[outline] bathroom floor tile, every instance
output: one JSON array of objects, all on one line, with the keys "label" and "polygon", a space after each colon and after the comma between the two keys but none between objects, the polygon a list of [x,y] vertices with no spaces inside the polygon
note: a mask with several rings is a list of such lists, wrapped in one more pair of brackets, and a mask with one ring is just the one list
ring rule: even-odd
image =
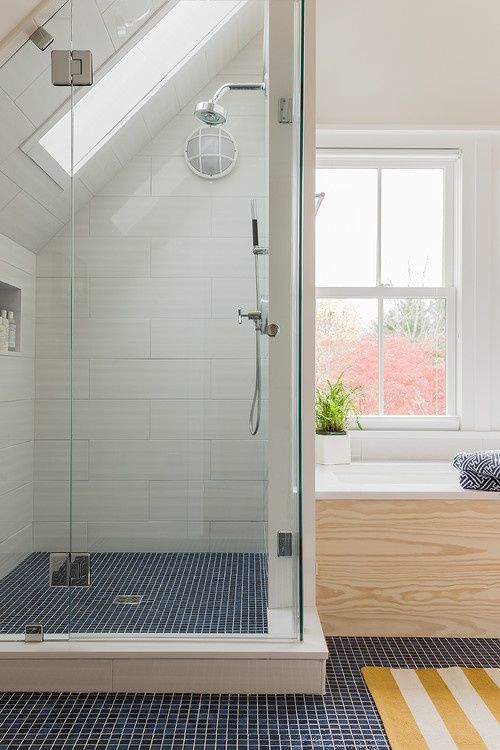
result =
[{"label": "bathroom floor tile", "polygon": [[[267,632],[267,555],[258,553],[93,553],[91,557],[92,585],[88,588],[65,589],[48,587],[48,553],[33,553],[0,581],[0,633],[23,633],[26,622],[42,623],[46,633],[66,633],[69,626],[72,633],[189,633],[262,634]],[[120,604],[114,600],[121,595],[141,596],[140,604]]]},{"label": "bathroom floor tile", "polygon": [[330,656],[327,672],[327,691],[324,697],[296,695],[271,696],[138,694],[62,694],[8,693],[0,694],[0,750],[123,750],[127,749],[142,750],[388,750],[389,746],[371,698],[364,685],[360,670],[363,665],[381,665],[399,667],[440,666],[498,666],[500,659],[500,639],[358,638],[328,638]]}]

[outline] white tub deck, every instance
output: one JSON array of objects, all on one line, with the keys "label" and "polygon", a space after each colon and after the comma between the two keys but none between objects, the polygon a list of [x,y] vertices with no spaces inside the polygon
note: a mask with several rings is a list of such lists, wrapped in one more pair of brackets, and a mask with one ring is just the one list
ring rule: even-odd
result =
[{"label": "white tub deck", "polygon": [[455,500],[475,500],[500,498],[500,492],[491,492],[464,490],[459,486],[458,471],[448,462],[431,462],[416,461],[412,462],[355,462],[347,466],[316,466],[316,496],[317,500],[354,499],[432,499]]}]

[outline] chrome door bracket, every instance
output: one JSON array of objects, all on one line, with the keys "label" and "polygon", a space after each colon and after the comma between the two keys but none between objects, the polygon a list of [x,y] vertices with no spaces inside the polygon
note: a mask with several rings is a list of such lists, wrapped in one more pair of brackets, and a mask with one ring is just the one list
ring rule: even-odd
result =
[{"label": "chrome door bracket", "polygon": [[278,122],[281,124],[288,124],[293,122],[293,98],[282,97],[279,99],[279,103]]},{"label": "chrome door bracket", "polygon": [[90,553],[50,553],[49,558],[49,585],[52,587],[86,587],[91,585],[91,578],[90,557]]},{"label": "chrome door bracket", "polygon": [[55,86],[91,86],[93,83],[93,70],[92,53],[88,50],[53,50],[51,54],[52,76],[52,84]]}]

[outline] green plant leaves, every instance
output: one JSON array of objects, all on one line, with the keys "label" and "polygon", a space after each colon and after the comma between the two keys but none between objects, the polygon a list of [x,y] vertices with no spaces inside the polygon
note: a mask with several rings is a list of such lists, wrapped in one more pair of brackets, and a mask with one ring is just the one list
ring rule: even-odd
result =
[{"label": "green plant leaves", "polygon": [[341,374],[334,383],[328,380],[325,390],[316,389],[316,432],[346,432],[348,425],[349,417],[355,416],[358,428],[362,430],[358,415],[359,414],[354,399],[360,388],[347,389],[342,380]]}]

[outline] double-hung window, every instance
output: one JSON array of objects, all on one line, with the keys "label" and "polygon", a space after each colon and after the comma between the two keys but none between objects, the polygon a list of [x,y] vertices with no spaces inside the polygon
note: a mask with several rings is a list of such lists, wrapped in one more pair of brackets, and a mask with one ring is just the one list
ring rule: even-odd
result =
[{"label": "double-hung window", "polygon": [[437,426],[456,414],[456,300],[455,257],[458,154],[454,151],[400,151],[328,150],[320,149],[317,161],[317,192],[325,195],[318,203],[316,231],[316,382],[319,387],[341,375],[347,386],[357,389],[356,396],[364,427]]}]

